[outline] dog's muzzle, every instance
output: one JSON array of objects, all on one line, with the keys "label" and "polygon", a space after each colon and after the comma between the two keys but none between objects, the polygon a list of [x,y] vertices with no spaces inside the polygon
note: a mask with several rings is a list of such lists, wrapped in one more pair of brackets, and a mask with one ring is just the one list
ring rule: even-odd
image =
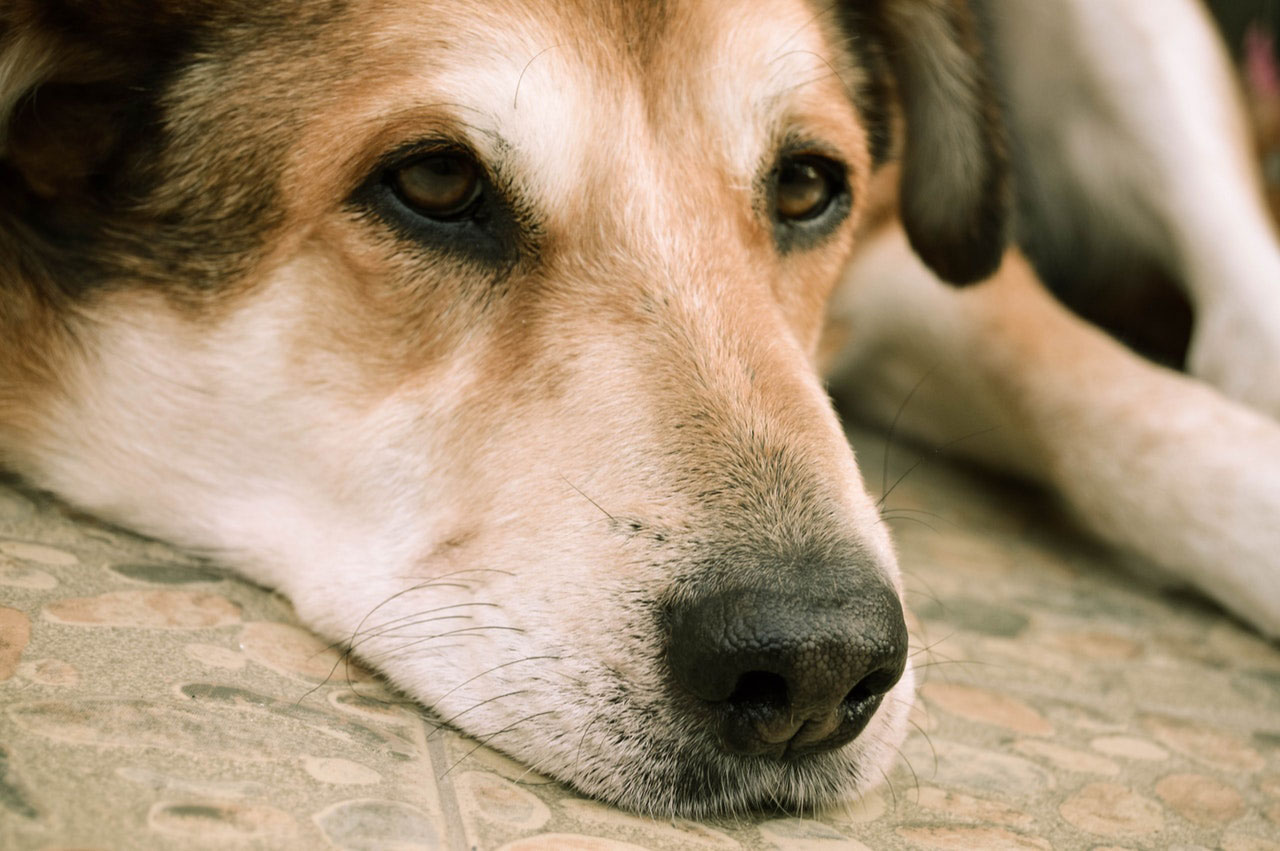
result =
[{"label": "dog's muzzle", "polygon": [[750,588],[711,592],[668,607],[669,638],[668,657],[674,680],[710,720],[724,750],[732,754],[798,757],[837,749],[853,740],[867,725],[885,695],[900,679],[906,666],[908,638],[901,605],[894,590],[880,577],[868,575],[841,581],[827,576],[807,580],[822,589],[816,594],[799,587],[789,590]]}]

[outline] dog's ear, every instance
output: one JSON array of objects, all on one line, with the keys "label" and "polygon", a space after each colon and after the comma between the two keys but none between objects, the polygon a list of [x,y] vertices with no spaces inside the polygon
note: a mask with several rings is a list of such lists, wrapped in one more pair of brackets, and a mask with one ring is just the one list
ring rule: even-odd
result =
[{"label": "dog's ear", "polygon": [[154,96],[168,59],[178,55],[183,20],[192,13],[190,2],[165,3],[158,0],[9,0],[0,10],[0,163],[32,196],[48,198],[77,194],[121,148],[126,137],[147,123],[147,99]]},{"label": "dog's ear", "polygon": [[869,41],[872,75],[878,63],[887,67],[905,123],[905,137],[901,146],[900,212],[905,229],[914,250],[939,277],[957,285],[983,280],[998,268],[1006,246],[1011,206],[1007,149],[997,98],[984,57],[975,12],[965,0],[845,0],[846,20],[855,43],[860,39]]}]

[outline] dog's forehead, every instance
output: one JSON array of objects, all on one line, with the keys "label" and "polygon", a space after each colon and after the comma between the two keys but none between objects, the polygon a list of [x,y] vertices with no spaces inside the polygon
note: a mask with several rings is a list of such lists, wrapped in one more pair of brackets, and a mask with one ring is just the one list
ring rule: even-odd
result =
[{"label": "dog's forehead", "polygon": [[737,175],[752,175],[790,114],[830,110],[832,98],[846,92],[823,21],[830,16],[800,0],[766,0],[747,4],[722,0],[667,0],[661,3],[537,2],[443,5],[428,19],[380,35],[408,42],[413,79],[398,89],[400,101],[387,107],[396,111],[413,109],[406,97],[424,108],[449,110],[483,153],[497,155],[505,147],[535,169],[529,177],[545,184],[538,189],[555,196],[565,193],[592,161],[615,165],[626,156],[642,171],[645,151],[657,147],[667,152],[700,147],[708,156],[713,151]]}]

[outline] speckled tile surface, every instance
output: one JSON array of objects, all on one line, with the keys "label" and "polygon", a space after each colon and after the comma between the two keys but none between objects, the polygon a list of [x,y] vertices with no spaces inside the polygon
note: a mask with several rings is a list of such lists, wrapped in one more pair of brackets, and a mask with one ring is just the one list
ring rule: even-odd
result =
[{"label": "speckled tile surface", "polygon": [[[1162,595],[1114,571],[1115,557],[1076,536],[1039,497],[942,464],[928,464],[911,474],[887,500],[908,582],[922,684],[918,726],[884,787],[858,802],[801,818],[765,813],[753,819],[705,824],[653,822],[588,801],[436,724],[359,671],[332,670],[338,655],[298,626],[283,599],[152,543],[70,517],[56,507],[0,485],[0,849],[278,848],[407,849],[893,849],[1205,849],[1280,851],[1280,652],[1193,599]],[[883,443],[856,434],[865,469],[877,479]],[[894,469],[909,467],[914,451],[896,447]]]}]

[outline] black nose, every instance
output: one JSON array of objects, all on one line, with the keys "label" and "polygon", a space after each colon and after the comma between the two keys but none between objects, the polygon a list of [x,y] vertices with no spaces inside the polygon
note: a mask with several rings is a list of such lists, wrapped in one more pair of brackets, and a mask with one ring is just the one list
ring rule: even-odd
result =
[{"label": "black nose", "polygon": [[669,662],[676,682],[711,714],[725,750],[741,754],[801,755],[835,749],[851,741],[863,730],[885,695],[900,678],[905,667],[908,639],[900,603],[895,592],[877,577],[857,583],[832,597],[832,582],[812,595],[799,588],[791,591],[744,589],[704,595],[670,606]]}]

